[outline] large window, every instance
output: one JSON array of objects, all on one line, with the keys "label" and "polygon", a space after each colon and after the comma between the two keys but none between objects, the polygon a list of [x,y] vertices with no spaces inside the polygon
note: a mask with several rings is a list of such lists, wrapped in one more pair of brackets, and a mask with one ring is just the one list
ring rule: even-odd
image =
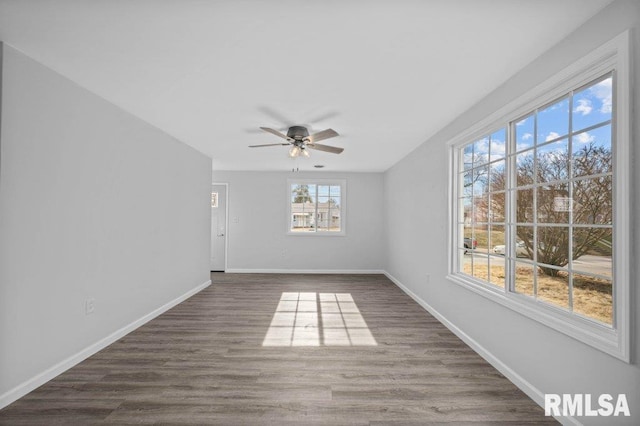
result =
[{"label": "large window", "polygon": [[628,206],[628,103],[624,95],[620,100],[621,86],[626,87],[626,75],[619,49],[616,53],[573,72],[571,78],[564,77],[553,87],[537,92],[526,105],[505,107],[501,118],[483,124],[484,128],[452,142],[453,172],[452,260],[449,277],[506,305],[619,357],[628,359],[628,242],[627,234]]},{"label": "large window", "polygon": [[345,186],[344,181],[297,180],[288,182],[289,207],[289,233],[296,234],[313,234],[340,235],[344,234],[344,210]]}]

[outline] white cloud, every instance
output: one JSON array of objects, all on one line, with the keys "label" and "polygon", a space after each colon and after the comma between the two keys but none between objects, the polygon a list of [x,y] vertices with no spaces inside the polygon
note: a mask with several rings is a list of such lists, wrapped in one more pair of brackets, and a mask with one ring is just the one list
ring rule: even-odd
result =
[{"label": "white cloud", "polygon": [[524,124],[525,124],[525,123],[527,119],[526,118],[516,123],[516,126],[520,126]]},{"label": "white cloud", "polygon": [[558,138],[560,135],[558,133],[554,132],[550,132],[546,138],[546,141],[549,141]]},{"label": "white cloud", "polygon": [[482,138],[484,139],[479,140],[474,143],[474,150],[476,154],[487,153],[489,152],[489,139],[487,138]]},{"label": "white cloud", "polygon": [[596,98],[602,102],[601,106],[599,111],[604,114],[608,114],[612,112],[612,80],[613,79],[609,78],[597,84],[592,87],[590,91]]},{"label": "white cloud", "polygon": [[560,108],[568,112],[569,108],[568,109],[569,105],[568,99],[564,99],[546,108],[545,110],[541,111],[542,114],[551,112],[556,110]]},{"label": "white cloud", "polygon": [[524,141],[529,140],[533,138],[533,135],[530,133],[524,133],[522,136],[522,140]]},{"label": "white cloud", "polygon": [[584,117],[584,115],[588,115],[592,110],[593,109],[591,100],[585,99],[578,99],[577,102],[578,105],[575,107],[574,112],[576,112],[581,113]]},{"label": "white cloud", "polygon": [[594,135],[590,135],[587,131],[576,136],[575,135],[575,140],[579,143],[584,143],[584,144],[593,142],[595,140],[595,136]]},{"label": "white cloud", "polygon": [[499,155],[504,156],[506,152],[506,147],[504,142],[498,141],[493,141],[492,139],[491,146],[491,151],[492,157],[495,155]]}]

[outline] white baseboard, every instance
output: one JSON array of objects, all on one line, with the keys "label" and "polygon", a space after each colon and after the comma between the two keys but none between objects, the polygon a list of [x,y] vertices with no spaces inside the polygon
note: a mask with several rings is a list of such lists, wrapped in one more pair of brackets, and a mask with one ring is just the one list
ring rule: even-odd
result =
[{"label": "white baseboard", "polygon": [[141,326],[204,289],[211,284],[211,279],[147,314],[142,317],[123,327],[77,353],[69,357],[39,374],[11,389],[0,396],[0,410],[45,383],[89,357],[93,355],[126,335]]},{"label": "white baseboard", "polygon": [[227,269],[225,273],[257,273],[292,274],[385,274],[385,271],[381,270],[363,270],[333,269],[329,270],[325,269]]},{"label": "white baseboard", "polygon": [[[534,386],[467,334],[451,322],[439,312],[403,284],[388,272],[384,271],[384,275],[434,317],[464,342],[514,384],[535,402],[542,407],[544,407],[544,393]],[[565,425],[583,425],[578,420],[573,417],[554,417],[560,422]]]}]

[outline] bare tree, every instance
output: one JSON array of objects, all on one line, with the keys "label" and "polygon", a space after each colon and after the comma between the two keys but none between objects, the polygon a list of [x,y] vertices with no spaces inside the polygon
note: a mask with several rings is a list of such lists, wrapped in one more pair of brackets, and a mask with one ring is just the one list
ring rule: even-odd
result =
[{"label": "bare tree", "polygon": [[[568,224],[571,211],[573,224],[611,224],[613,212],[612,195],[612,154],[610,149],[590,143],[571,155],[566,150],[539,152],[534,161],[534,155],[520,155],[516,169],[516,180],[519,187],[533,184],[535,175],[540,185],[516,190],[516,222],[521,223],[534,223],[534,210],[537,217],[537,242],[536,246],[532,226],[516,226],[517,238],[523,241],[531,259],[536,251],[538,262],[559,267],[567,266],[570,255],[574,260],[595,249],[599,246],[610,247],[611,229],[607,227],[574,227],[571,250]],[[569,164],[573,158],[573,176],[586,178],[573,180],[573,196],[569,199]],[[504,188],[504,174],[491,179],[491,188]],[[504,214],[504,201],[499,198],[491,207],[496,210],[495,214]],[[559,271],[553,268],[541,267],[544,273],[551,276],[557,276]]]}]

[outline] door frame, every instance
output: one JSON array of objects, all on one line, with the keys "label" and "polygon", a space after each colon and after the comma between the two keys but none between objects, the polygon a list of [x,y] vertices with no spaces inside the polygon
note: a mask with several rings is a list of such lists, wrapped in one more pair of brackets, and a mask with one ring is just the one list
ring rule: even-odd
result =
[{"label": "door frame", "polygon": [[[229,234],[229,182],[212,182],[212,187],[214,185],[225,186],[225,198],[226,196],[225,205],[225,242],[224,265],[224,272],[226,273],[228,266],[227,262],[228,256]],[[211,232],[210,238],[213,239],[213,232]],[[211,193],[213,188],[211,188]]]}]

